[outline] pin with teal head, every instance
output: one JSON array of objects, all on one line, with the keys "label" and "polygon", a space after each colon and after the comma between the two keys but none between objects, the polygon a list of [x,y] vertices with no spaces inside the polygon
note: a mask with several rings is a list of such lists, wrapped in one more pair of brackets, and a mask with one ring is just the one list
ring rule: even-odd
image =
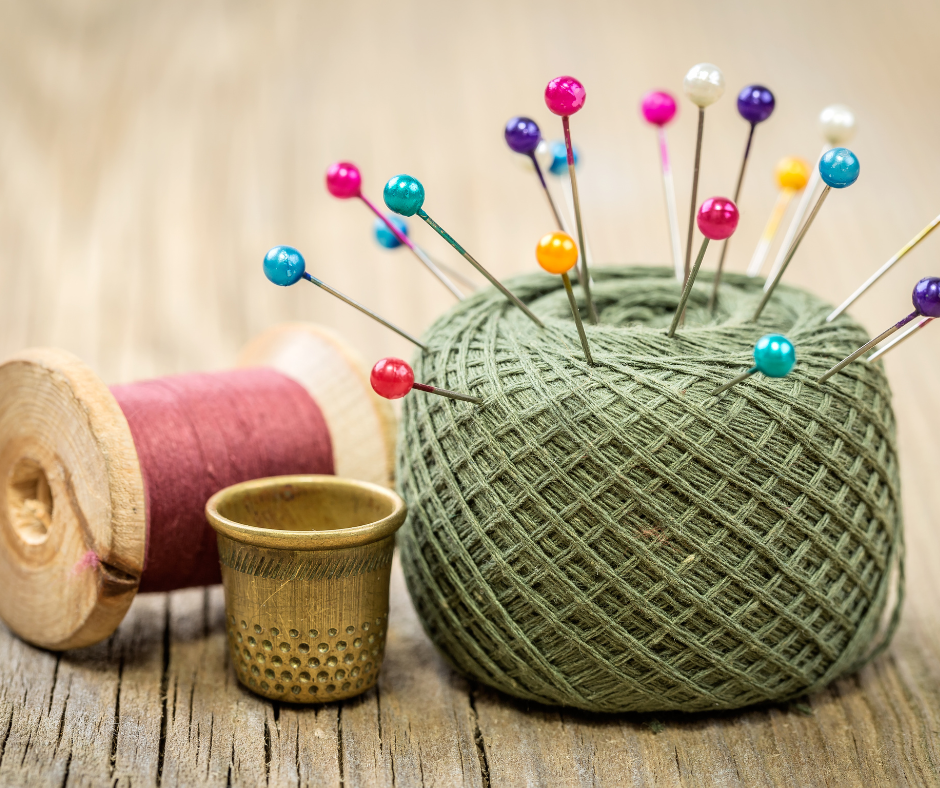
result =
[{"label": "pin with teal head", "polygon": [[812,211],[791,245],[775,277],[765,285],[763,297],[751,320],[757,321],[792,259],[798,247],[832,189],[844,189],[855,183],[860,173],[859,161],[851,150],[840,147],[831,149],[821,156],[818,167],[819,174],[825,185]]},{"label": "pin with teal head", "polygon": [[395,176],[388,181],[384,189],[384,202],[391,211],[406,217],[417,215],[433,229],[511,301],[541,328],[545,326],[520,299],[513,294],[479,263],[454,239],[423,210],[425,190],[420,181],[409,175],[404,174]]},{"label": "pin with teal head", "polygon": [[428,348],[412,335],[381,317],[371,310],[327,285],[307,272],[304,257],[296,248],[280,244],[270,249],[265,256],[263,262],[263,270],[267,279],[276,285],[284,287],[292,286],[303,278],[408,340],[423,350]]},{"label": "pin with teal head", "polygon": [[769,334],[760,338],[753,349],[754,365],[748,370],[713,391],[712,396],[717,395],[759,372],[768,377],[781,378],[789,374],[795,366],[796,356],[793,344],[784,336],[780,334]]}]

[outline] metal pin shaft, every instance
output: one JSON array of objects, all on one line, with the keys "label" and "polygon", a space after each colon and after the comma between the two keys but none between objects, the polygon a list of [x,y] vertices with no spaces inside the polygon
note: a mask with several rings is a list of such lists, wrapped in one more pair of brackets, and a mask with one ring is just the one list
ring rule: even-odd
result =
[{"label": "metal pin shaft", "polygon": [[413,388],[418,390],[443,396],[456,400],[465,401],[477,404],[482,404],[483,398],[463,394],[449,390],[436,387],[425,384],[418,383],[414,383]]},{"label": "metal pin shaft", "polygon": [[919,312],[915,311],[893,326],[858,349],[833,367],[818,379],[816,383],[821,384],[840,371],[849,364],[906,325],[912,320],[918,316]]},{"label": "metal pin shaft", "polygon": [[666,336],[673,337],[685,312],[687,302],[690,296],[692,288],[700,268],[710,239],[706,237],[703,241],[700,251],[694,265],[691,270],[682,293],[678,307],[669,330]]}]

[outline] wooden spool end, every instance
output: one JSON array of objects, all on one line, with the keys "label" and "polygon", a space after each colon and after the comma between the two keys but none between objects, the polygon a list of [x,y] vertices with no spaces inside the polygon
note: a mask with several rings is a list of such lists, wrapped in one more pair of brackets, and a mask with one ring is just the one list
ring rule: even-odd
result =
[{"label": "wooden spool end", "polygon": [[[117,628],[136,594],[144,565],[146,530],[144,483],[128,423],[107,386],[79,358],[59,349],[33,349],[18,354],[0,365],[0,617],[19,637],[37,646],[57,650],[86,646],[107,638]],[[316,326],[299,324],[274,328],[248,345],[240,359],[241,366],[272,366],[302,383],[319,404],[330,430],[336,474],[388,485],[392,479],[394,419],[387,403],[373,394],[363,365],[338,337]]]}]

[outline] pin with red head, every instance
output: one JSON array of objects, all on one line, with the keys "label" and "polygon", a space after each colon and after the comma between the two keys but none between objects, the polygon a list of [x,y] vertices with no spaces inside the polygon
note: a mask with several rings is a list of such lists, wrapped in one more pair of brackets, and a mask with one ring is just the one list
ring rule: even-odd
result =
[{"label": "pin with red head", "polygon": [[849,364],[918,317],[931,318],[940,318],[940,277],[927,277],[919,281],[915,286],[912,293],[912,300],[914,311],[841,361],[819,378],[817,382],[821,384],[840,371]]},{"label": "pin with red head", "polygon": [[712,197],[703,202],[696,215],[697,225],[704,238],[702,245],[685,285],[671,326],[667,333],[669,337],[673,337],[684,315],[687,303],[702,263],[708,245],[711,240],[723,240],[728,238],[734,233],[739,221],[739,213],[734,201],[723,197]]},{"label": "pin with red head", "polygon": [[588,268],[577,183],[574,152],[571,141],[569,118],[583,107],[586,99],[586,90],[578,80],[570,76],[560,76],[550,81],[545,89],[544,98],[549,110],[562,118],[564,137],[567,155],[568,168],[578,239],[578,246],[581,262],[580,274],[584,289],[588,308],[589,317],[592,323],[598,323],[597,313],[590,293],[590,278]]},{"label": "pin with red head", "polygon": [[464,296],[460,290],[429,257],[422,249],[418,246],[365,196],[362,191],[362,179],[360,171],[355,164],[343,161],[332,164],[328,169],[326,175],[326,186],[331,195],[340,199],[358,198],[372,211],[398,243],[407,247],[428,270],[460,301]]},{"label": "pin with red head", "polygon": [[378,395],[390,400],[399,399],[405,396],[413,389],[435,394],[457,400],[479,404],[483,402],[482,398],[464,394],[428,385],[415,382],[414,373],[409,364],[401,359],[390,357],[379,360],[371,370],[370,381],[373,389]]},{"label": "pin with red head", "polygon": [[656,128],[657,132],[667,214],[667,220],[670,233],[670,240],[676,277],[681,283],[684,279],[684,269],[674,183],[670,162],[665,126],[673,120],[678,107],[673,96],[666,91],[651,91],[643,97],[640,107],[641,113],[646,121]]}]

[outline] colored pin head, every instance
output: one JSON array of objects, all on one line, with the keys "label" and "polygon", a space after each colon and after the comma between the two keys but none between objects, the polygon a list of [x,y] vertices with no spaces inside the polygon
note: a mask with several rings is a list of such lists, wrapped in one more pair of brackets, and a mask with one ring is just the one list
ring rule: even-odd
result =
[{"label": "colored pin head", "polygon": [[928,277],[919,281],[915,287],[912,296],[913,305],[920,315],[933,318],[940,318],[940,277]]},{"label": "colored pin head", "polygon": [[720,197],[713,197],[706,200],[701,204],[696,217],[699,229],[705,237],[711,240],[724,240],[733,234],[738,224],[739,218],[739,212],[734,202],[728,198]]},{"label": "colored pin head", "polygon": [[578,250],[572,238],[563,232],[553,232],[542,237],[536,248],[536,257],[539,264],[545,271],[554,274],[561,274],[566,273],[578,263]]},{"label": "colored pin head", "polygon": [[[377,242],[386,249],[396,249],[403,244],[398,238],[388,227],[381,218],[376,218],[373,224],[374,234]],[[404,219],[395,214],[389,214],[386,218],[393,224],[402,235],[408,237],[408,227]]]},{"label": "colored pin head", "polygon": [[334,196],[341,199],[346,199],[361,196],[361,175],[357,165],[347,162],[337,162],[330,166],[326,175],[326,184],[329,192]]},{"label": "colored pin head", "polygon": [[422,208],[425,197],[425,191],[423,185],[416,179],[409,175],[398,175],[390,179],[385,186],[383,195],[386,206],[391,210],[403,216],[413,216]]},{"label": "colored pin head", "polygon": [[701,63],[692,67],[684,78],[683,89],[686,96],[695,104],[701,108],[711,105],[723,95],[725,85],[722,71],[716,66],[709,63]]},{"label": "colored pin head", "polygon": [[737,108],[740,115],[748,122],[752,124],[758,124],[768,119],[775,108],[775,99],[773,93],[768,89],[760,85],[749,85],[741,90],[737,99]]},{"label": "colored pin head", "polygon": [[379,360],[374,366],[371,372],[370,381],[375,392],[384,398],[392,400],[402,398],[412,390],[415,380],[413,371],[409,364],[401,359],[390,357]]},{"label": "colored pin head", "polygon": [[832,105],[825,108],[821,113],[819,119],[820,127],[824,137],[830,144],[834,146],[846,143],[853,137],[856,130],[856,119],[854,113],[847,107],[843,105]]},{"label": "colored pin head", "polygon": [[793,344],[784,336],[780,334],[768,334],[759,339],[754,348],[754,359],[757,370],[769,377],[779,378],[788,375],[794,367],[796,362],[796,356]]},{"label": "colored pin head", "polygon": [[263,265],[264,275],[273,283],[280,286],[289,286],[294,284],[302,278],[305,271],[305,261],[301,253],[295,248],[288,246],[275,246],[268,251],[264,258]]},{"label": "colored pin head", "polygon": [[540,127],[533,120],[523,117],[514,117],[506,124],[505,133],[506,142],[512,150],[518,153],[529,155],[533,154],[541,141]]},{"label": "colored pin head", "polygon": [[584,86],[575,78],[568,76],[560,76],[550,81],[545,90],[544,96],[546,104],[550,111],[559,116],[569,116],[580,110],[584,105],[586,98],[586,92]]},{"label": "colored pin head", "polygon": [[664,91],[651,91],[644,96],[641,102],[641,112],[644,118],[649,123],[661,127],[669,123],[675,116],[677,109],[676,101],[672,95]]},{"label": "colored pin head", "polygon": [[[552,156],[552,160],[548,167],[549,172],[558,177],[567,171],[567,150],[564,141],[559,140],[550,143],[550,152]],[[579,162],[579,153],[577,148],[573,146],[572,150],[575,167],[577,167]]]},{"label": "colored pin head", "polygon": [[806,185],[810,176],[810,167],[804,160],[797,157],[787,157],[778,162],[774,170],[775,177],[780,188],[796,191],[802,190]]},{"label": "colored pin head", "polygon": [[824,153],[819,162],[819,172],[822,179],[828,186],[838,189],[845,188],[853,184],[859,178],[860,166],[855,155],[848,148],[834,148]]}]

